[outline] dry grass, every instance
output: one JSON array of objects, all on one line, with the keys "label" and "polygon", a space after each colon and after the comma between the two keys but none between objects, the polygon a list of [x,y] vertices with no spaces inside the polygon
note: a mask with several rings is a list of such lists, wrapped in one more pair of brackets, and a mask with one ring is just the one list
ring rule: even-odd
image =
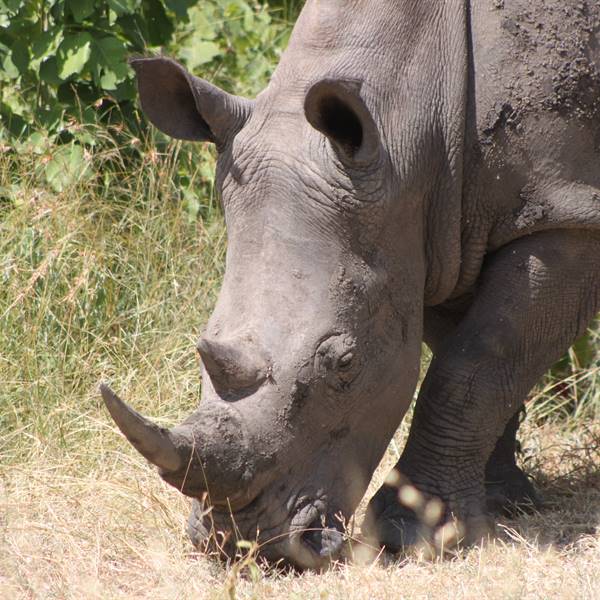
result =
[{"label": "dry grass", "polygon": [[[171,146],[165,155],[149,151],[137,170],[126,170],[107,181],[105,175],[83,180],[59,195],[48,191],[36,167],[37,157],[0,156],[0,480],[0,598],[344,598],[600,598],[600,430],[596,421],[600,413],[600,357],[590,366],[575,369],[567,387],[548,380],[526,425],[525,463],[536,476],[550,506],[544,513],[506,522],[497,542],[434,562],[411,558],[394,562],[378,561],[363,566],[341,565],[324,574],[267,573],[257,570],[253,558],[228,568],[193,552],[184,533],[189,501],[165,485],[115,430],[100,402],[96,384],[107,377],[141,410],[168,425],[179,421],[198,400],[198,378],[194,342],[212,307],[222,270],[225,241],[220,213],[209,202],[203,220],[192,221],[178,201],[173,183],[177,146]],[[398,433],[372,483],[369,494],[373,493],[397,458],[407,426]],[[108,148],[91,156],[92,172],[101,174],[113,151]]]},{"label": "dry grass", "polygon": [[[0,597],[13,598],[332,598],[591,598],[599,598],[598,567],[600,563],[600,429],[571,432],[555,424],[529,430],[528,447],[537,452],[533,472],[538,474],[549,508],[543,513],[503,522],[499,539],[483,548],[475,548],[433,563],[414,557],[394,562],[379,560],[365,566],[339,566],[324,574],[265,573],[247,568],[240,572],[193,553],[183,531],[189,502],[162,483],[152,470],[121,441],[118,452],[95,443],[75,454],[48,453],[40,440],[32,440],[31,456],[26,462],[2,469],[0,493]],[[117,437],[106,416],[84,418],[96,440]],[[372,494],[395,459],[391,448],[370,488]]]}]

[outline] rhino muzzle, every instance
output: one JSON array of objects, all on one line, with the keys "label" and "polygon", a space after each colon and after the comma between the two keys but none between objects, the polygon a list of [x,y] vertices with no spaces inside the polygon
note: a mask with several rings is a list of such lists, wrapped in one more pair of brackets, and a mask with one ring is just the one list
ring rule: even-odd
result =
[{"label": "rhino muzzle", "polygon": [[156,425],[123,402],[107,385],[101,384],[100,390],[104,401],[113,419],[121,431],[138,452],[157,467],[162,478],[186,495],[199,498],[208,493],[212,505],[224,504],[242,507],[253,500],[252,484],[255,479],[256,465],[250,453],[249,437],[237,411],[226,403],[210,404],[201,407],[191,415],[180,425],[169,430]]}]

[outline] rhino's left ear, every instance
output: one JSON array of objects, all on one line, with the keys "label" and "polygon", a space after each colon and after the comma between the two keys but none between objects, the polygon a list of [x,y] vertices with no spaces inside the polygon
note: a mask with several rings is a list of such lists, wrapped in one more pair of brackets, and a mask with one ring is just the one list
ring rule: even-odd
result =
[{"label": "rhino's left ear", "polygon": [[305,116],[313,127],[328,137],[336,150],[344,159],[356,162],[370,162],[377,158],[381,145],[381,138],[376,124],[371,113],[360,95],[361,85],[360,81],[327,79],[323,79],[312,85],[306,95],[304,105]]},{"label": "rhino's left ear", "polygon": [[160,56],[148,58],[134,58],[129,61],[136,73],[141,104],[144,113],[155,126],[169,136],[180,139],[196,141],[211,141],[221,146],[234,136],[243,126],[251,114],[253,102],[227,93],[204,80],[190,74],[174,60]]}]

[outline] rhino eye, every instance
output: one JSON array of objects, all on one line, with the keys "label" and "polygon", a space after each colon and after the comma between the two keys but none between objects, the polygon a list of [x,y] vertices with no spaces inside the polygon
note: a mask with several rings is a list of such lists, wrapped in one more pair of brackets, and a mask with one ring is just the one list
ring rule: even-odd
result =
[{"label": "rhino eye", "polygon": [[333,388],[340,391],[346,388],[357,376],[361,369],[360,360],[358,359],[355,340],[347,335],[334,335],[322,342],[315,354],[315,369],[325,380],[328,385]]},{"label": "rhino eye", "polygon": [[353,352],[349,351],[340,358],[338,362],[338,368],[341,370],[347,370],[351,368],[354,357],[354,356]]}]

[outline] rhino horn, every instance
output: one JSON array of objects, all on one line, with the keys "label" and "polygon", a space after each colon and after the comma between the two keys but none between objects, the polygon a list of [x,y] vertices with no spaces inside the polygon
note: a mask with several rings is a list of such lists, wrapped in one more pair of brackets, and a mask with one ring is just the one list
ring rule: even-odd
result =
[{"label": "rhino horn", "polygon": [[261,349],[254,344],[226,342],[222,342],[205,338],[201,338],[196,346],[201,359],[214,387],[218,391],[231,391],[235,392],[251,388],[262,383],[267,379],[269,371],[269,361]]},{"label": "rhino horn", "polygon": [[182,459],[178,450],[177,435],[155,424],[135,411],[124,402],[105,384],[101,384],[100,389],[104,402],[117,426],[133,446],[148,460],[158,467],[162,471],[168,473],[176,472],[182,468]]}]

